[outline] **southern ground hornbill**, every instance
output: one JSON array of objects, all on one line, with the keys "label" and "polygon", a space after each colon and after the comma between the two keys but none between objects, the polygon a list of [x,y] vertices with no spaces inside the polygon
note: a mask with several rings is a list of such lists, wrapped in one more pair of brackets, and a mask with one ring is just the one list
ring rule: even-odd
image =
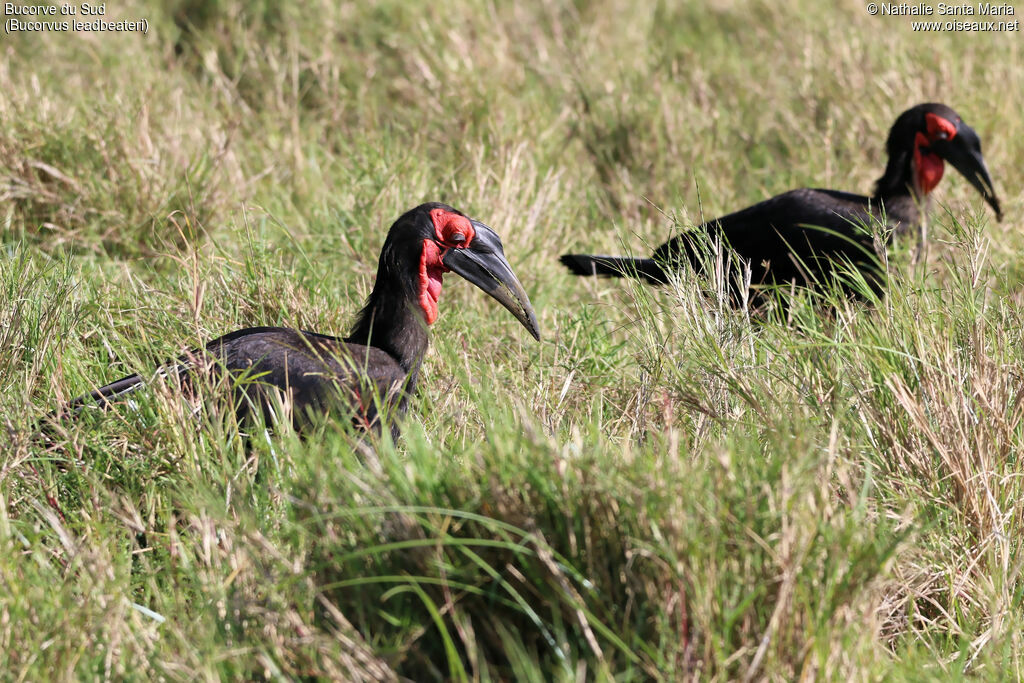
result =
[{"label": "southern ground hornbill", "polygon": [[[315,415],[336,411],[352,419],[357,428],[377,431],[382,426],[378,407],[390,415],[403,412],[413,391],[428,344],[427,326],[436,321],[443,274],[450,271],[467,279],[502,304],[539,340],[538,324],[529,299],[505,257],[499,237],[492,229],[441,203],[427,203],[408,211],[393,224],[382,247],[374,286],[349,335],[343,338],[279,327],[248,328],[224,335],[162,367],[155,374],[175,378],[184,389],[203,377],[230,383],[236,411],[242,419],[260,410],[269,423],[281,418],[274,410],[276,406],[290,406],[293,424],[300,429]],[[146,385],[142,376],[135,374],[112,383],[70,401],[57,415],[76,414],[88,405],[105,406]],[[397,435],[397,425],[391,420],[392,433]]]},{"label": "southern ground hornbill", "polygon": [[[915,106],[900,115],[891,129],[887,142],[888,164],[871,197],[824,189],[796,189],[768,199],[747,208],[707,222],[664,243],[655,250],[652,259],[573,254],[564,254],[560,261],[575,274],[642,278],[653,283],[667,283],[669,270],[688,261],[699,271],[706,261],[707,243],[719,240],[749,264],[752,285],[813,284],[834,273],[837,262],[848,262],[860,271],[874,289],[880,286],[872,226],[879,224],[889,227],[886,237],[919,229],[923,240],[922,214],[927,208],[929,196],[943,175],[945,161],[950,162],[981,194],[1001,220],[1001,209],[981,152],[979,136],[949,107],[935,102]],[[705,240],[704,252],[698,242]]]}]

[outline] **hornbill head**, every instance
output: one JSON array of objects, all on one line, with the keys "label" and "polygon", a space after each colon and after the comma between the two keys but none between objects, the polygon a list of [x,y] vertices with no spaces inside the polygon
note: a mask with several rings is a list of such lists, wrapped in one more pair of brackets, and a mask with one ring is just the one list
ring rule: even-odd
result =
[{"label": "hornbill head", "polygon": [[911,178],[922,194],[926,195],[933,190],[943,175],[945,160],[955,168],[974,186],[994,211],[998,221],[1002,216],[999,201],[981,151],[981,144],[977,133],[960,118],[952,108],[939,103],[925,103],[909,109],[898,118],[890,133],[887,145],[891,163],[901,159],[910,164]]},{"label": "hornbill head", "polygon": [[427,203],[413,209],[399,219],[389,236],[388,242],[396,238],[402,241],[410,261],[414,263],[415,274],[413,283],[415,300],[423,311],[427,323],[432,324],[438,317],[438,302],[444,273],[453,272],[468,280],[499,302],[514,315],[536,340],[540,339],[539,327],[529,298],[505,257],[500,238],[491,228],[442,203]]}]

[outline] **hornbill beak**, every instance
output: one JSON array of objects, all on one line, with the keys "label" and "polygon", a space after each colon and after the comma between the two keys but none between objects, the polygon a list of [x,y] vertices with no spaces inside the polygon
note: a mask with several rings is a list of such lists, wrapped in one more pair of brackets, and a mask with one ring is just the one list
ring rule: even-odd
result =
[{"label": "hornbill beak", "polygon": [[957,134],[948,140],[934,140],[930,146],[934,152],[954,166],[978,191],[995,212],[998,222],[1002,217],[999,201],[994,191],[994,187],[981,152],[980,139],[974,130],[961,121],[957,125]]},{"label": "hornbill beak", "polygon": [[528,297],[505,257],[500,239],[494,231],[480,222],[471,220],[475,235],[467,248],[448,248],[441,259],[444,266],[474,284],[503,305],[526,327],[535,339],[540,340],[538,323]]}]

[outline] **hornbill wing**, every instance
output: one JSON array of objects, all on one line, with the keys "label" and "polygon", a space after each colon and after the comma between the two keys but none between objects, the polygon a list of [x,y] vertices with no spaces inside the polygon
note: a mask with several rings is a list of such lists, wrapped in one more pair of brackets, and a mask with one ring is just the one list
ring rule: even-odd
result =
[{"label": "hornbill wing", "polygon": [[712,241],[721,237],[723,244],[750,263],[752,284],[787,282],[794,279],[803,280],[820,276],[829,265],[817,262],[824,257],[845,257],[855,263],[862,263],[872,254],[872,241],[869,233],[859,228],[863,225],[870,227],[873,220],[868,198],[850,193],[803,188],[778,195],[741,210],[707,222],[687,232],[677,235],[655,250],[654,259],[669,263],[688,260],[699,269],[701,262],[695,241],[706,237]]},{"label": "hornbill wing", "polygon": [[702,252],[700,240],[721,240],[723,247],[730,249],[750,265],[751,285],[816,282],[828,273],[835,271],[835,259],[846,260],[871,270],[876,262],[870,229],[874,220],[872,207],[866,197],[833,190],[802,188],[792,190],[749,207],[707,222],[679,235],[655,250],[654,260],[671,264],[687,259],[698,271],[705,265]]},{"label": "hornbill wing", "polygon": [[351,408],[356,426],[371,427],[376,423],[378,405],[405,407],[407,373],[391,355],[379,348],[346,342],[340,338],[282,328],[273,328],[231,339],[216,340],[207,345],[207,351],[233,375],[241,379],[239,388],[252,406],[239,406],[240,410],[262,408],[269,418],[269,392],[280,391],[291,403],[296,417],[307,413],[326,414],[330,409]]},{"label": "hornbill wing", "polygon": [[752,284],[814,279],[832,268],[827,259],[838,256],[862,265],[872,260],[873,240],[869,230],[874,221],[874,210],[867,197],[843,192],[805,188],[783,193],[736,212],[711,220],[673,237],[656,249],[651,259],[640,259],[580,254],[564,254],[561,262],[577,275],[637,275],[656,283],[667,281],[664,267],[673,268],[686,261],[699,271],[703,269],[716,241],[720,241],[723,248],[732,250],[750,265]]},{"label": "hornbill wing", "polygon": [[[273,419],[271,393],[279,392],[281,398],[290,402],[296,417],[308,412],[325,412],[327,407],[351,407],[356,426],[373,426],[377,419],[377,403],[404,405],[406,373],[390,355],[378,348],[347,343],[336,337],[282,328],[247,328],[223,336],[179,357],[177,362],[159,366],[156,376],[176,375],[186,390],[200,377],[220,378],[226,370],[233,379],[240,415],[259,409],[269,421]],[[60,414],[76,414],[93,402],[105,408],[125,395],[146,386],[146,380],[136,373],[69,401]]]}]

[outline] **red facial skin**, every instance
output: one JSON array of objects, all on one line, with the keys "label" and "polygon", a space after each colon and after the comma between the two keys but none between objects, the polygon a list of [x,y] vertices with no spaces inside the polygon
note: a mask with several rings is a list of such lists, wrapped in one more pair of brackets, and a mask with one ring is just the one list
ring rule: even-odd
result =
[{"label": "red facial skin", "polygon": [[925,117],[927,134],[918,131],[915,138],[914,155],[918,186],[924,194],[930,193],[942,178],[944,170],[944,162],[938,155],[922,149],[929,147],[931,143],[939,139],[952,140],[956,135],[956,126],[948,120],[932,113],[927,113]]},{"label": "red facial skin", "polygon": [[469,219],[464,216],[439,208],[431,210],[430,214],[435,230],[436,240],[424,239],[419,267],[419,303],[424,312],[428,324],[433,324],[438,316],[438,304],[442,283],[442,275],[449,270],[443,264],[442,259],[447,249],[452,248],[467,248],[476,234]]},{"label": "red facial skin", "polygon": [[431,210],[430,215],[434,225],[437,241],[446,246],[454,248],[461,248],[469,246],[475,234],[470,220],[465,216],[439,208]]}]

